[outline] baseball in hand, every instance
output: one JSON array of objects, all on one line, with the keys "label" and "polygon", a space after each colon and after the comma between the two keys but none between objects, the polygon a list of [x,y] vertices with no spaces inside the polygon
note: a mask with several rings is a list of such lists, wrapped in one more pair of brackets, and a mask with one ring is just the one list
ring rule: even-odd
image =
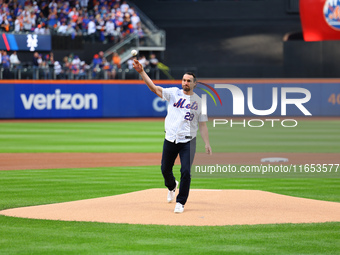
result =
[{"label": "baseball in hand", "polygon": [[131,52],[132,57],[133,56],[136,56],[138,52],[136,51],[138,50],[133,49]]}]

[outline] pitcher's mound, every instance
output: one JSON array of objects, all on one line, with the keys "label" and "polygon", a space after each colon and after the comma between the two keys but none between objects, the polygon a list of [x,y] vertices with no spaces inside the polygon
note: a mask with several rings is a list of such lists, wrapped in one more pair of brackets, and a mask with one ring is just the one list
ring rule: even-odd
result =
[{"label": "pitcher's mound", "polygon": [[336,221],[340,221],[340,203],[305,199],[256,190],[191,190],[188,202],[185,206],[184,214],[174,214],[175,203],[166,203],[166,189],[149,189],[125,194],[107,197],[54,204],[11,209],[0,211],[2,215],[28,218],[73,221],[83,221],[117,223],[144,224],[177,225],[229,225],[252,224],[297,223],[310,223]]}]

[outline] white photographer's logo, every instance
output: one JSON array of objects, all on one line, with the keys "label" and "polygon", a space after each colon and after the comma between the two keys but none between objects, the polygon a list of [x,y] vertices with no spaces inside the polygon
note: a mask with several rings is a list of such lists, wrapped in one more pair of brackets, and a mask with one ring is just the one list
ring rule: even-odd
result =
[{"label": "white photographer's logo", "polygon": [[[287,105],[294,105],[306,116],[310,116],[312,115],[303,104],[309,102],[311,98],[311,94],[310,91],[304,88],[296,87],[282,87],[280,92],[281,96],[280,100],[281,112],[281,116],[287,116]],[[295,119],[286,119],[282,120],[278,119],[264,119],[266,120],[258,119],[240,120],[214,119],[213,124],[213,128],[217,125],[228,125],[232,127],[236,125],[241,125],[244,127],[262,127],[266,124],[274,127],[276,122],[280,123],[282,127],[296,127],[298,123]],[[272,91],[271,106],[267,109],[255,109],[253,101],[253,87],[247,87],[247,105],[250,112],[255,115],[260,116],[267,116],[273,114],[277,110],[279,102],[278,93],[278,88],[273,86]],[[233,100],[233,115],[237,115],[240,116],[245,115],[245,98],[244,94],[240,88],[231,84],[215,84],[214,88],[221,89],[227,89],[231,92]],[[206,94],[202,94],[202,114],[207,112]],[[288,94],[300,94],[304,96],[301,98],[289,98]],[[218,97],[220,96],[216,93]]]},{"label": "white photographer's logo", "polygon": [[[294,105],[305,115],[313,115],[302,105],[308,102],[311,98],[311,94],[309,90],[303,88],[295,87],[281,87],[281,115],[284,116],[286,115],[286,108],[288,104]],[[233,99],[233,115],[244,115],[245,111],[245,98],[243,93],[241,89],[234,85],[228,84],[215,84],[215,88],[223,88],[227,89],[231,92]],[[260,116],[266,116],[274,113],[278,106],[278,88],[273,86],[272,91],[272,104],[269,109],[261,110],[255,108],[253,104],[253,88],[248,86],[247,91],[247,103],[249,111],[254,114]],[[300,93],[304,95],[304,98],[294,99],[290,99],[286,97],[290,93]]]}]

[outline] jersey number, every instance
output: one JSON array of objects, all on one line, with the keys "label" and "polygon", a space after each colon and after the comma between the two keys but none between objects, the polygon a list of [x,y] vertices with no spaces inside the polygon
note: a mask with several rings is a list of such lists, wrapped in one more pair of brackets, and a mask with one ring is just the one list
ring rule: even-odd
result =
[{"label": "jersey number", "polygon": [[194,117],[194,116],[193,112],[191,115],[190,112],[187,112],[184,118],[186,120],[192,121]]}]

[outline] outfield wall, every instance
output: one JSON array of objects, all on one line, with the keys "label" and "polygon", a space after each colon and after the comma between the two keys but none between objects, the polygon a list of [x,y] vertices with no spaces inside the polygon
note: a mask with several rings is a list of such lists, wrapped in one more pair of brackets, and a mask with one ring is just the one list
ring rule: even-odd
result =
[{"label": "outfield wall", "polygon": [[[142,81],[132,81],[0,81],[0,118],[4,119],[21,118],[97,118],[128,117],[164,117],[166,113],[166,103],[149,91]],[[275,79],[271,80],[207,80],[203,81],[209,86],[199,84],[196,93],[207,98],[208,117],[225,116],[263,116],[306,116],[340,116],[340,79],[286,80]],[[181,81],[155,81],[156,84],[165,87],[180,86]]]}]

